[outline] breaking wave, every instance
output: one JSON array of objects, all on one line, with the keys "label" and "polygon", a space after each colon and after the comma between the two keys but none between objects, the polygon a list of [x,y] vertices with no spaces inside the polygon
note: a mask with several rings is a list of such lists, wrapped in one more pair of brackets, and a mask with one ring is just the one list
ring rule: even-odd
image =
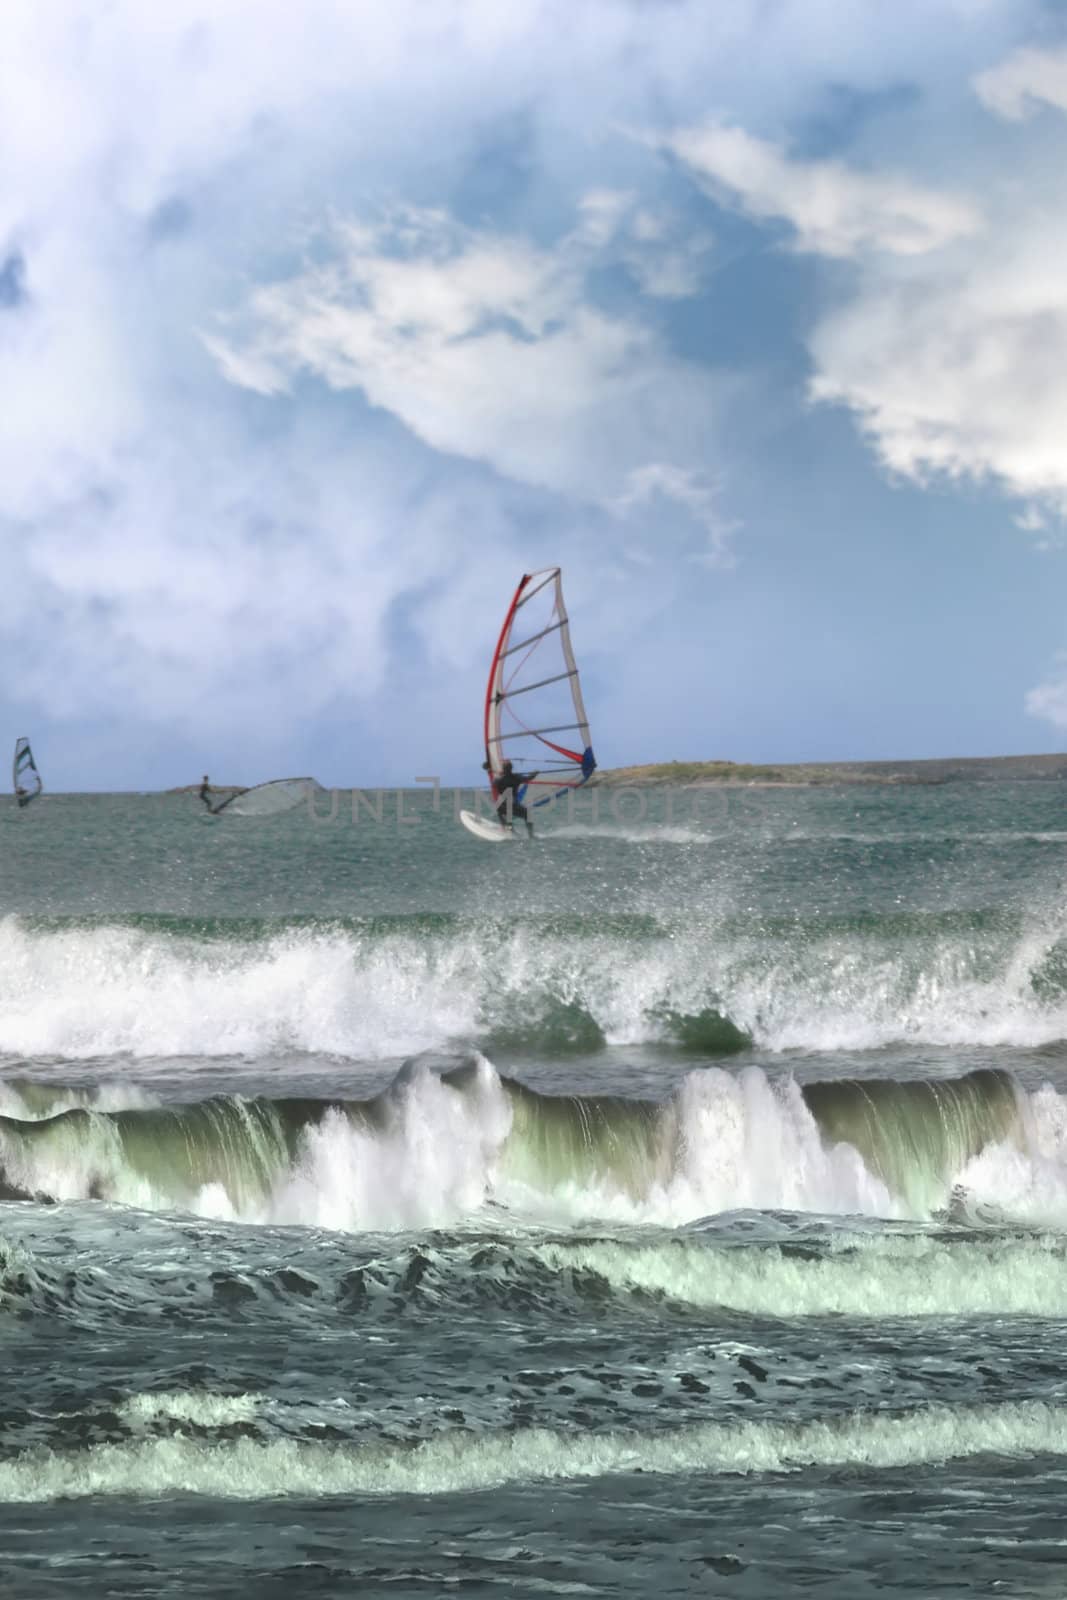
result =
[{"label": "breaking wave", "polygon": [[[448,1432],[408,1447],[389,1442],[355,1447],[290,1440],[207,1440],[184,1435],[97,1445],[89,1449],[39,1450],[0,1463],[0,1502],[23,1503],[101,1495],[166,1496],[184,1493],[230,1499],[438,1493],[485,1490],[512,1483],[597,1478],[637,1472],[664,1474],[787,1472],[809,1467],[889,1468],[924,1465],[987,1454],[1067,1456],[1067,1410],[1038,1401],[970,1408],[923,1408],[897,1415],[859,1412],[845,1418],[792,1424],[768,1421],[694,1425],[652,1435],[619,1431],[582,1432],[529,1427],[498,1435]],[[210,1404],[205,1398],[199,1410],[210,1417]]]},{"label": "breaking wave", "polygon": [[65,1058],[268,1055],[299,1051],[378,1061],[460,1044],[498,1053],[503,1048],[558,1055],[657,1040],[715,1055],[754,1045],[765,1051],[871,1049],[902,1040],[948,1046],[1037,1046],[1067,1038],[1067,940],[1060,927],[1005,912],[928,914],[822,920],[581,916],[485,922],[444,915],[339,921],[185,922],[178,919],[32,923],[9,916],[0,923],[0,1056]]},{"label": "breaking wave", "polygon": [[[597,1218],[674,1225],[738,1209],[921,1219],[943,1214],[978,1215],[984,1205],[1031,1221],[1067,1221],[1067,1104],[1050,1086],[1028,1093],[1004,1072],[982,1071],[939,1081],[840,1081],[806,1084],[750,1066],[735,1074],[716,1068],[691,1072],[666,1101],[545,1095],[501,1076],[483,1056],[442,1072],[428,1060],[409,1061],[383,1093],[366,1100],[216,1098],[190,1105],[80,1106],[47,1115],[0,1117],[0,1183],[6,1196],[105,1200],[156,1211],[182,1209],[218,1219],[312,1225],[354,1231],[442,1226],[477,1214],[489,1202],[540,1220]],[[8,1084],[7,1104],[22,1091]]]}]

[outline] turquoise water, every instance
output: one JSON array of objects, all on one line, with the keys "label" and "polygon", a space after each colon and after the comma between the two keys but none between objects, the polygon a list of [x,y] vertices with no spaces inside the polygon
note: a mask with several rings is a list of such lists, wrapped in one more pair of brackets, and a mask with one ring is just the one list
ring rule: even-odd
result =
[{"label": "turquoise water", "polygon": [[385,795],[379,819],[346,795],[267,820],[206,816],[190,796],[54,796],[0,813],[0,1412],[0,1575],[17,1595],[548,1594],[1060,1594],[1067,1439],[1062,1347],[1067,1306],[1067,911],[1067,797],[1059,783],[610,793],[539,822],[539,839],[487,847],[456,824],[452,794]]}]

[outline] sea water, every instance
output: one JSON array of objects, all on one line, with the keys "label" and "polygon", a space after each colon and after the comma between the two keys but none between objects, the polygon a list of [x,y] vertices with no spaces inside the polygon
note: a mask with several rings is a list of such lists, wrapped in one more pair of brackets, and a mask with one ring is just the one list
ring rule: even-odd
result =
[{"label": "sea water", "polygon": [[52,796],[0,814],[0,1586],[17,1596],[409,1595],[1063,1595],[1067,1562],[1067,790],[1054,782],[602,793],[544,819],[535,842],[486,846],[457,825],[451,795],[328,796],[274,819],[208,818],[190,796]]}]

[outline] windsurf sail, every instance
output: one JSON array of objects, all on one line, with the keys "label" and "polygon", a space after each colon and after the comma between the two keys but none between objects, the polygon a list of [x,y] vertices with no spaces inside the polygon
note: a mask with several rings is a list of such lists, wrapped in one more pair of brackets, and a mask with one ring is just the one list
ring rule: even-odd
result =
[{"label": "windsurf sail", "polygon": [[13,788],[19,808],[26,806],[42,792],[43,784],[32,753],[29,738],[21,737],[16,740],[13,764]]},{"label": "windsurf sail", "polygon": [[309,795],[323,792],[315,779],[308,777],[272,780],[232,795],[212,809],[212,813],[257,818],[262,818],[277,815],[294,808],[306,800]]},{"label": "windsurf sail", "polygon": [[562,588],[560,567],[553,567],[523,576],[508,607],[490,669],[485,706],[485,746],[494,800],[499,797],[497,781],[507,759],[518,774],[532,774],[529,782],[517,791],[516,798],[537,807],[587,782],[596,768]]}]

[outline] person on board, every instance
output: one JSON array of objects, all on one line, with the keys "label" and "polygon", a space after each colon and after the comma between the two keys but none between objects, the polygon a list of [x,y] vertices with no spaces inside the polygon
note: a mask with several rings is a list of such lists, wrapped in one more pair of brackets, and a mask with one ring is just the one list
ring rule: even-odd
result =
[{"label": "person on board", "polygon": [[210,811],[212,807],[211,795],[208,775],[204,774],[198,796],[201,801]]},{"label": "person on board", "polygon": [[518,799],[518,790],[533,780],[535,774],[518,774],[514,772],[511,760],[506,759],[499,775],[493,780],[489,761],[483,762],[483,769],[489,772],[499,799],[497,807],[497,817],[502,826],[511,828],[516,817],[525,823],[528,837],[534,837],[534,829],[526,808]]}]

